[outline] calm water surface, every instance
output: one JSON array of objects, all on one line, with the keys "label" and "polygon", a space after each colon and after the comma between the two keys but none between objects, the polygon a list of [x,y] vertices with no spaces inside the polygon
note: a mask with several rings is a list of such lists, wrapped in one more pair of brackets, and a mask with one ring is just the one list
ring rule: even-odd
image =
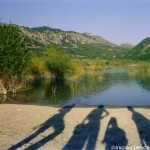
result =
[{"label": "calm water surface", "polygon": [[9,95],[8,98],[1,98],[1,103],[27,103],[53,105],[80,105],[84,106],[91,105],[97,105],[120,106],[126,106],[130,105],[135,106],[150,106],[150,77],[148,69],[141,69],[139,68],[131,69],[124,67],[115,67],[112,69],[105,67],[103,71],[92,74],[85,74],[80,77],[74,81],[66,81],[58,82],[54,80],[47,79],[43,80],[37,79],[30,83],[31,88],[25,91],[17,93],[17,95],[13,96]]}]

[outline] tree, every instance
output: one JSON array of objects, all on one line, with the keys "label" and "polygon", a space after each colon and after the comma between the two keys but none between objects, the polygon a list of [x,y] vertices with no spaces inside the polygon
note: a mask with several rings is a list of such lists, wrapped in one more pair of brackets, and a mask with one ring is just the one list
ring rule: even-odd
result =
[{"label": "tree", "polygon": [[19,83],[21,83],[22,76],[26,73],[28,72],[28,68],[30,61],[30,56],[28,51],[26,48],[25,39],[23,36],[23,35],[17,26],[10,24],[6,24],[0,23],[0,79],[1,79],[3,83],[5,88],[9,91],[16,92],[16,88]]}]

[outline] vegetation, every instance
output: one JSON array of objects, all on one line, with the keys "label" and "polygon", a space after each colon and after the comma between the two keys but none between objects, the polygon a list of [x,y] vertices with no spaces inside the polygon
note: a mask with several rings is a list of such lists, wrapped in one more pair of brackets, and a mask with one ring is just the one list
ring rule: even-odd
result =
[{"label": "vegetation", "polygon": [[77,57],[78,58],[95,59],[95,58],[98,59],[104,59],[113,60],[120,59],[124,59],[126,55],[129,51],[130,49],[122,47],[116,46],[117,45],[103,44],[81,44],[77,46],[79,47],[77,48],[67,48],[67,52],[71,55],[73,55]]},{"label": "vegetation", "polygon": [[42,77],[45,76],[43,77],[47,76],[45,77],[49,76],[48,70],[47,69],[45,65],[45,61],[44,57],[39,57],[37,54],[33,53],[31,55],[31,69],[30,67],[31,71],[31,75],[35,77]]},{"label": "vegetation", "polygon": [[49,47],[47,50],[46,59],[45,64],[46,62],[46,66],[51,73],[58,79],[63,79],[66,74],[68,74],[69,75],[74,73],[75,69],[75,67],[72,62],[68,55],[64,52],[66,51],[61,50],[57,50],[57,49],[53,47]]},{"label": "vegetation", "polygon": [[96,59],[97,60],[91,59],[74,59],[73,61],[78,64],[80,64],[80,66],[85,67],[94,67],[92,68],[107,66],[149,66],[149,61],[140,61],[127,59],[119,60],[110,60]]},{"label": "vegetation", "polygon": [[[76,74],[80,74],[84,71],[88,72],[96,71],[100,71],[102,66],[149,66],[149,61],[140,61],[149,59],[149,48],[150,39],[148,38],[144,40],[138,45],[131,50],[131,46],[129,44],[125,44],[120,47],[107,41],[98,37],[86,34],[82,34],[69,32],[65,32],[69,34],[64,37],[63,33],[66,31],[64,31],[57,29],[52,29],[48,27],[34,28],[32,29],[28,28],[24,28],[29,32],[33,33],[32,36],[28,37],[23,34],[18,26],[10,24],[4,24],[0,23],[0,79],[7,91],[11,91],[15,93],[17,88],[21,85],[27,76],[34,77],[40,76],[41,77],[46,77],[52,75],[54,75],[57,80],[67,78]],[[47,30],[55,34],[62,33],[58,36],[57,34],[57,38],[60,36],[65,42],[59,45],[51,46],[47,47],[44,42],[43,44],[41,38],[37,36],[41,33],[45,33],[48,37]],[[77,40],[78,38],[84,40],[81,42],[91,42],[91,40],[95,41],[99,41],[101,43],[91,43],[85,44],[81,43]],[[68,45],[65,45],[68,37],[70,38]],[[75,42],[76,44],[73,48],[72,44]],[[39,32],[37,35],[35,32]],[[87,41],[84,41],[88,37]],[[30,53],[28,52],[30,47]],[[37,46],[35,50],[35,45]],[[76,37],[72,36],[78,36]],[[92,39],[95,38],[95,40]]]},{"label": "vegetation", "polygon": [[26,49],[25,40],[19,29],[15,26],[11,24],[4,24],[0,23],[0,65],[0,78],[2,81],[6,89],[11,91],[14,92],[16,91],[16,87],[21,83],[23,75],[27,73],[28,73],[29,69],[30,57],[28,50]]},{"label": "vegetation", "polygon": [[139,43],[139,44],[135,46],[127,56],[129,59],[140,60],[145,60],[143,61],[148,60],[150,60],[150,38],[145,38],[144,40]]}]

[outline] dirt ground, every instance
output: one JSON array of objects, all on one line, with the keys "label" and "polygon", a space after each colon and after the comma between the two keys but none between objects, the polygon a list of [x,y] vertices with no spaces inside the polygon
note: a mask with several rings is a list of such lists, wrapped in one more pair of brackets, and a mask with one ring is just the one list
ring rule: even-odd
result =
[{"label": "dirt ground", "polygon": [[7,104],[0,104],[0,150],[8,150],[6,149],[15,150],[23,150],[21,149],[32,150],[38,149],[45,150],[79,150],[84,149],[91,150],[116,149],[116,146],[120,146],[120,149],[126,146],[130,149],[137,148],[135,149],[139,149],[143,146],[150,146],[150,108],[131,108],[123,107],[125,108],[98,107],[67,107],[63,108],[44,106],[25,105]]}]

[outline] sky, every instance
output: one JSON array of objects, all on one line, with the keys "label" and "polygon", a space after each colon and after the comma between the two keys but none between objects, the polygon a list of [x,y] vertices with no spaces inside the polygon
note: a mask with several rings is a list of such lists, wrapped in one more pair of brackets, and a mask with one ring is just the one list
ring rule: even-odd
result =
[{"label": "sky", "polygon": [[0,0],[0,18],[1,22],[7,23],[11,22],[15,24],[31,27],[45,26],[49,26],[53,28],[58,28],[67,31],[74,31],[82,33],[87,32],[92,34],[101,36],[110,41],[117,44],[126,43],[130,43],[135,45],[145,38],[150,36],[150,0]]}]

